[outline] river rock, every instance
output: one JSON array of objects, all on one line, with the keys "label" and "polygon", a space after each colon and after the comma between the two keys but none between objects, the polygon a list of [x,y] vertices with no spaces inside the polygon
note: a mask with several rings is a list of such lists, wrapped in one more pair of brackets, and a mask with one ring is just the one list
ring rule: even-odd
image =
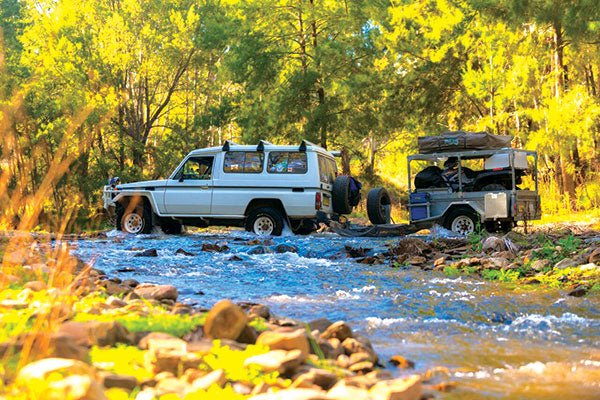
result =
[{"label": "river rock", "polygon": [[41,291],[47,288],[47,284],[41,281],[30,281],[26,283],[25,282],[24,288],[29,289],[30,289],[35,292]]},{"label": "river rock", "polygon": [[546,259],[539,259],[533,261],[530,266],[532,270],[539,272],[543,270],[549,266],[550,265],[550,261]]},{"label": "river rock", "polygon": [[308,355],[310,351],[309,343],[304,330],[302,329],[287,332],[285,331],[266,331],[260,334],[256,342],[258,344],[266,345],[272,350],[292,350],[296,349],[300,350],[304,360]]},{"label": "river rock", "polygon": [[246,324],[242,331],[236,340],[237,342],[245,344],[255,344],[257,340],[258,336],[258,333],[256,329],[251,326],[247,324]]},{"label": "river rock", "polygon": [[283,244],[279,244],[274,249],[276,253],[298,253],[298,248],[292,245]]},{"label": "river rock", "polygon": [[105,303],[110,306],[115,308],[119,308],[127,306],[128,303],[114,296],[110,296],[106,301]]},{"label": "river rock", "polygon": [[157,250],[155,249],[147,249],[135,254],[134,257],[157,257],[158,255]]},{"label": "river rock", "polygon": [[229,258],[228,257],[228,261],[232,261],[235,262],[239,261],[243,261],[243,257],[242,259],[241,257],[237,255],[234,255]]},{"label": "river rock", "polygon": [[414,256],[420,256],[431,251],[431,246],[424,241],[420,239],[414,238],[404,238],[398,242],[398,244],[390,249],[390,253],[394,255],[408,254]]},{"label": "river rock", "polygon": [[326,318],[320,318],[309,322],[308,324],[311,331],[317,330],[322,333],[326,331],[328,327],[332,325],[334,323],[333,322]]},{"label": "river rock", "polygon": [[588,257],[588,263],[591,263],[600,264],[600,246],[592,251]]},{"label": "river rock", "polygon": [[365,353],[369,355],[371,362],[375,363],[378,361],[378,357],[373,349],[371,343],[364,339],[362,341],[352,338],[348,338],[342,342],[342,346],[344,349],[346,354],[350,356],[355,353]]},{"label": "river rock", "polygon": [[217,385],[223,387],[227,381],[224,371],[221,369],[211,371],[211,372],[203,376],[196,379],[192,382],[192,390],[204,390],[208,389],[211,385]]},{"label": "river rock", "polygon": [[301,351],[296,349],[291,351],[281,350],[273,350],[267,353],[247,358],[244,362],[244,366],[255,365],[261,368],[265,372],[277,371],[283,373],[291,371],[300,365],[304,359]]},{"label": "river rock", "polygon": [[482,251],[488,253],[496,252],[500,252],[508,250],[505,240],[499,237],[495,236],[491,236],[484,239],[482,243]]},{"label": "river rock", "polygon": [[255,316],[268,320],[271,316],[270,310],[267,306],[260,304],[254,304],[256,305],[252,305],[249,309],[248,312],[251,317]]},{"label": "river rock", "polygon": [[377,382],[369,391],[372,397],[383,400],[420,400],[422,392],[422,387],[420,375],[413,375],[409,377]]},{"label": "river rock", "polygon": [[481,264],[484,268],[489,269],[499,269],[506,268],[509,264],[508,260],[506,258],[496,257],[491,257],[489,258],[485,258],[481,259]]},{"label": "river rock", "polygon": [[369,395],[368,391],[362,388],[353,385],[349,385],[344,381],[339,381],[335,386],[328,391],[328,398],[335,400],[345,400],[349,399],[356,400],[373,400],[373,398]]},{"label": "river rock", "polygon": [[350,371],[356,373],[361,374],[365,374],[373,370],[374,365],[372,362],[368,361],[363,361],[353,364],[351,364],[349,368]]},{"label": "river rock", "polygon": [[208,243],[204,243],[202,246],[202,251],[209,252],[218,252],[220,253],[225,252],[230,250],[230,248],[226,245],[221,245]]},{"label": "river rock", "polygon": [[137,380],[134,376],[127,375],[104,373],[106,374],[102,374],[102,380],[104,388],[121,388],[126,390],[131,391],[136,388],[139,384]]},{"label": "river rock", "polygon": [[178,296],[178,292],[176,288],[172,285],[157,285],[145,283],[137,285],[134,289],[134,293],[141,297],[141,298],[160,301],[165,300],[171,300],[175,301]]},{"label": "river rock", "polygon": [[265,246],[261,245],[257,246],[256,246],[249,250],[248,253],[250,255],[260,255],[265,254],[272,253],[271,249]]},{"label": "river rock", "polygon": [[180,248],[175,251],[175,254],[187,256],[194,256],[197,254],[190,252],[189,252],[181,248]]},{"label": "river rock", "polygon": [[62,324],[59,328],[59,333],[71,336],[76,344],[90,348],[92,345],[105,346],[112,346],[118,343],[132,344],[133,340],[133,335],[123,326],[119,323],[114,321],[91,321],[83,322],[69,321]]},{"label": "river rock", "polygon": [[178,343],[180,346],[182,341],[185,346],[185,342],[178,338],[170,334],[162,332],[152,332],[147,334],[146,334],[140,339],[138,343],[138,347],[143,350],[148,350],[151,341],[173,341]]},{"label": "river rock", "polygon": [[389,362],[395,366],[402,369],[412,369],[416,366],[415,365],[413,361],[409,360],[404,357],[400,355],[395,355],[390,358]]},{"label": "river rock", "polygon": [[343,321],[337,321],[329,326],[322,334],[321,337],[324,339],[337,338],[343,343],[345,339],[354,337],[351,328]]},{"label": "river rock", "polygon": [[344,350],[339,339],[335,338],[330,339],[319,339],[318,343],[325,358],[335,360],[339,357],[340,354],[344,354]]},{"label": "river rock", "polygon": [[170,394],[176,394],[179,398],[183,398],[184,394],[188,391],[189,385],[185,382],[173,377],[159,380],[154,388],[155,393],[159,397]]},{"label": "river rock", "polygon": [[[97,383],[95,373],[92,367],[82,361],[70,359],[56,358],[46,358],[28,364],[20,370],[15,381],[16,385],[24,389],[24,392],[29,394],[31,398],[47,398],[52,399],[67,398],[75,400],[81,399],[90,400],[103,400],[106,398],[99,384]],[[64,378],[56,380],[48,380],[49,376],[60,376]]]},{"label": "river rock", "polygon": [[581,297],[587,294],[589,290],[589,288],[585,285],[577,285],[577,286],[568,292],[568,296],[577,297]]},{"label": "river rock", "polygon": [[330,371],[321,369],[314,368],[309,371],[296,376],[292,385],[293,387],[304,388],[310,388],[314,386],[317,386],[325,390],[328,390],[337,382],[338,378],[336,374]]},{"label": "river rock", "polygon": [[566,258],[556,263],[554,266],[555,269],[559,269],[560,270],[572,267],[575,267],[577,264],[577,262],[571,258]]},{"label": "river rock", "polygon": [[238,338],[243,330],[247,322],[247,316],[240,307],[227,300],[223,300],[216,303],[208,313],[204,327],[204,332],[206,337],[214,339],[229,339],[234,340]]},{"label": "river rock", "polygon": [[248,399],[250,400],[330,400],[326,393],[318,390],[313,389],[297,388],[292,389],[286,389],[275,392],[269,393],[265,393],[253,396]]}]

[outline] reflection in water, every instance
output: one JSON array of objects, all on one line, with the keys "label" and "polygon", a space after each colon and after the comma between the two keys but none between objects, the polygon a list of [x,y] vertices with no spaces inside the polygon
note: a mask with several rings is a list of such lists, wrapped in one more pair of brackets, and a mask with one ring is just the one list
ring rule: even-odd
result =
[{"label": "reflection in water", "polygon": [[[149,235],[134,237],[112,232],[107,240],[80,241],[76,252],[85,260],[96,259],[96,267],[116,276],[157,283],[169,283],[177,286],[182,297],[207,308],[221,298],[269,304],[274,313],[307,321],[318,318],[343,319],[370,337],[383,361],[397,353],[415,361],[417,370],[421,372],[440,364],[451,369],[448,380],[460,382],[456,390],[442,396],[448,398],[600,398],[600,301],[599,297],[567,298],[558,291],[530,292],[508,289],[498,284],[463,277],[450,279],[441,274],[412,269],[393,269],[383,265],[362,265],[345,257],[344,245],[371,248],[371,254],[384,251],[387,244],[396,242],[391,239],[357,239],[326,235],[303,237],[288,236],[273,239],[274,245],[285,244],[297,247],[299,253],[269,254],[247,254],[257,246],[247,242],[257,238],[244,232],[236,231],[229,234],[189,234],[181,236]],[[231,249],[224,253],[201,252],[203,243],[227,244]],[[159,254],[157,258],[132,257],[139,249],[156,248]],[[174,254],[178,248],[197,254],[193,257]],[[125,267],[135,267],[133,274],[114,272]],[[241,261],[230,261],[233,254],[242,257]]]}]

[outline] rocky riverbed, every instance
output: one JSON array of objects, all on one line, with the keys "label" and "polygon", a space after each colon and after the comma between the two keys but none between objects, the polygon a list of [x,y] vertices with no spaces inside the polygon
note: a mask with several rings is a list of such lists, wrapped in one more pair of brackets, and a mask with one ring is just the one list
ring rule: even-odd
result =
[{"label": "rocky riverbed", "polygon": [[[328,234],[305,237],[292,236],[262,240],[238,231],[201,233],[172,236],[157,234],[132,237],[113,232],[93,238],[68,242],[71,251],[107,274],[95,278],[106,293],[101,302],[100,319],[123,322],[130,332],[140,328],[123,316],[141,306],[141,314],[171,315],[182,316],[170,342],[175,347],[199,340],[209,343],[205,317],[193,320],[225,297],[232,300],[226,308],[241,309],[245,319],[244,331],[252,327],[259,339],[262,331],[305,338],[309,345],[308,354],[294,371],[285,369],[288,353],[277,352],[282,364],[273,370],[280,380],[271,381],[271,391],[284,388],[283,380],[293,388],[308,388],[296,381],[304,372],[314,376],[328,372],[338,377],[332,386],[307,384],[309,390],[319,390],[319,396],[334,396],[333,387],[358,387],[363,396],[373,396],[375,383],[383,380],[400,392],[403,388],[442,398],[554,398],[561,396],[595,399],[600,393],[599,315],[598,280],[598,235],[594,231],[582,229],[524,234],[513,234],[503,237],[472,236],[465,240],[439,236],[416,236],[400,239],[351,239]],[[135,292],[137,281],[177,288],[177,302],[171,298],[155,299],[166,311],[146,310],[147,303],[123,294]],[[249,394],[230,376],[219,390],[232,390],[239,395],[252,396],[257,384],[246,384]],[[353,337],[337,337],[326,333],[330,327],[347,326]],[[91,347],[96,372],[106,365],[97,347]],[[139,333],[128,345],[146,354],[155,350],[139,348]],[[224,343],[237,347],[223,338],[219,346],[203,357],[212,360]],[[158,376],[181,382],[184,371]],[[148,396],[156,389],[156,378],[145,376],[153,385],[145,385]],[[240,350],[246,358],[257,356],[252,347]],[[126,301],[114,311],[106,302]],[[156,286],[140,286],[136,291],[155,290]],[[304,352],[302,346],[292,349],[264,349]],[[213,371],[210,366],[201,370],[202,374]],[[149,321],[165,330],[165,324]],[[151,363],[142,368],[153,372]],[[189,381],[179,389],[189,390]],[[191,329],[197,321],[202,329]]]}]

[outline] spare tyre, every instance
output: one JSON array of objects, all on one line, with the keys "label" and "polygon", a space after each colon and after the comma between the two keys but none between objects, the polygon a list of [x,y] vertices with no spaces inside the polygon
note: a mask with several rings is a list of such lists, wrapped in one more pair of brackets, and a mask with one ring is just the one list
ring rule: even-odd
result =
[{"label": "spare tyre", "polygon": [[332,201],[333,211],[337,214],[347,214],[351,213],[352,209],[350,202],[350,181],[351,177],[347,175],[341,175],[336,178],[333,184],[332,193]]},{"label": "spare tyre", "polygon": [[375,188],[369,191],[367,198],[367,212],[370,222],[375,225],[390,223],[391,203],[390,196],[385,188],[379,187],[381,188]]}]

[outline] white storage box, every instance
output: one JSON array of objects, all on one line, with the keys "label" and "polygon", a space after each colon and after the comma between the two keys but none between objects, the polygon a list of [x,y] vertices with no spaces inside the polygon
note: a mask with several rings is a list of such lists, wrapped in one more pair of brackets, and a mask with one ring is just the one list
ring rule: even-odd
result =
[{"label": "white storage box", "polygon": [[[510,167],[509,154],[495,154],[485,159],[484,169],[489,170],[501,168],[506,168]],[[527,154],[523,152],[516,151],[514,154],[515,158],[515,168],[523,170],[528,169]]]},{"label": "white storage box", "polygon": [[484,206],[485,218],[487,219],[508,218],[508,198],[507,193],[503,192],[496,193],[485,193],[485,202]]}]

